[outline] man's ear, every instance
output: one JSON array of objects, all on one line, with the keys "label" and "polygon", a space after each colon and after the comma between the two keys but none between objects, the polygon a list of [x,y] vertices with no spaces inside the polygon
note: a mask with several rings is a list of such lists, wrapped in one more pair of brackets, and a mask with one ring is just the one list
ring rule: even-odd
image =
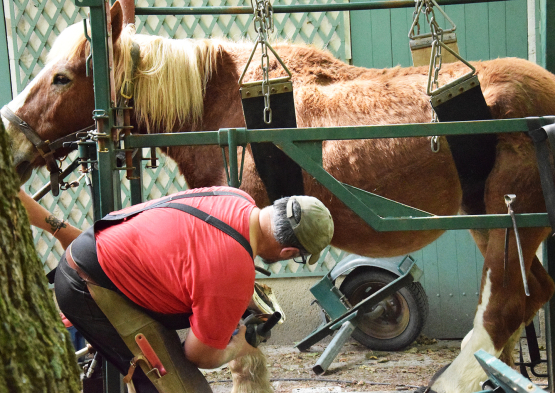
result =
[{"label": "man's ear", "polygon": [[285,247],[281,249],[280,254],[280,258],[281,260],[285,260],[290,259],[298,255],[299,251],[299,249],[294,247]]},{"label": "man's ear", "polygon": [[119,1],[116,1],[112,6],[110,10],[112,30],[112,42],[115,43],[119,38],[121,34],[123,27],[123,14],[121,5]]}]

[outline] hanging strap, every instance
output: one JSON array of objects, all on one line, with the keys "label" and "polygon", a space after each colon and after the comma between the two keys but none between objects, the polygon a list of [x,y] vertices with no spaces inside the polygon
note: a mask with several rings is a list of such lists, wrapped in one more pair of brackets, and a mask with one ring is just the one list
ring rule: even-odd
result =
[{"label": "hanging strap", "polygon": [[221,191],[212,191],[210,192],[201,192],[167,197],[151,205],[137,209],[117,214],[109,214],[95,223],[95,230],[103,229],[122,221],[126,218],[134,216],[142,212],[156,208],[173,208],[185,212],[194,216],[209,224],[227,234],[239,243],[249,254],[253,258],[253,252],[249,242],[239,232],[229,225],[215,217],[210,215],[203,211],[192,206],[180,203],[172,203],[172,201],[186,198],[218,196],[233,196],[242,198],[248,201],[248,199],[242,195],[233,192]]}]

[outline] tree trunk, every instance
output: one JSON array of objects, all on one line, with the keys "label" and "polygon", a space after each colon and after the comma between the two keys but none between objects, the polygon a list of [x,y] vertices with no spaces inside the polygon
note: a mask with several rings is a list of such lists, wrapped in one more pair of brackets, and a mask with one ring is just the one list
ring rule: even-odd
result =
[{"label": "tree trunk", "polygon": [[79,378],[79,372],[69,334],[64,327],[56,309],[51,292],[48,288],[45,273],[35,251],[27,214],[16,195],[19,188],[19,182],[15,173],[7,134],[0,120],[0,393],[41,392],[79,392],[81,388]]}]

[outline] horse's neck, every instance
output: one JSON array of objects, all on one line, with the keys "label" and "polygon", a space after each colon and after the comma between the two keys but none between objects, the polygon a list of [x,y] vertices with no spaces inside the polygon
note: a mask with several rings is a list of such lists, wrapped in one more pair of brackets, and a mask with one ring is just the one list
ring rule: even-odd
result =
[{"label": "horse's neck", "polygon": [[250,48],[243,45],[229,43],[229,46],[224,46],[218,56],[210,79],[207,84],[204,96],[204,113],[202,122],[199,126],[199,131],[217,130],[224,127],[245,127],[240,98],[239,86],[238,82],[242,69],[248,58]]},{"label": "horse's neck", "polygon": [[[200,131],[217,131],[222,128],[245,127],[240,99],[238,81],[241,70],[240,63],[248,58],[248,51],[239,47],[239,51],[228,52],[225,48],[218,55],[204,94],[204,108],[202,120],[197,124],[193,125],[187,124],[175,130],[177,132]],[[225,178],[224,165],[221,152],[219,146],[208,145],[206,146],[185,146],[166,149],[165,153],[177,162],[180,171],[191,188],[219,185],[227,185]],[[232,49],[238,45],[231,44]]]}]

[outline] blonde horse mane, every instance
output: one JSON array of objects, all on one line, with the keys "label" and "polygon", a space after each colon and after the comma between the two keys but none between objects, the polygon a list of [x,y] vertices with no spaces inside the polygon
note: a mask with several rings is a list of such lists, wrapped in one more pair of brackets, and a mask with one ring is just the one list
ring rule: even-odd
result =
[{"label": "blonde horse mane", "polygon": [[[212,73],[217,56],[221,49],[220,41],[188,39],[172,39],[136,34],[134,25],[127,25],[123,30],[118,41],[114,45],[114,74],[116,93],[119,91],[124,80],[132,80],[134,84],[133,98],[136,118],[139,124],[145,126],[148,132],[170,132],[186,125],[193,127],[202,119],[204,106],[203,102],[206,85]],[[84,36],[82,24],[78,23],[67,28],[60,34],[48,56],[49,61],[61,57],[70,60],[87,56],[90,51],[90,45]],[[135,41],[140,47],[140,60],[134,75],[131,75],[132,67],[131,48]]]},{"label": "blonde horse mane", "polygon": [[[218,43],[207,40],[181,39],[181,40],[135,34],[134,25],[127,25],[120,36],[115,53],[115,76],[116,86],[120,87],[125,77],[134,80],[134,104],[137,121],[146,127],[149,132],[170,132],[178,126],[188,125],[194,126],[202,119],[204,93],[220,48]],[[140,46],[140,60],[134,76],[129,75],[131,71],[131,46],[134,41]]]}]

